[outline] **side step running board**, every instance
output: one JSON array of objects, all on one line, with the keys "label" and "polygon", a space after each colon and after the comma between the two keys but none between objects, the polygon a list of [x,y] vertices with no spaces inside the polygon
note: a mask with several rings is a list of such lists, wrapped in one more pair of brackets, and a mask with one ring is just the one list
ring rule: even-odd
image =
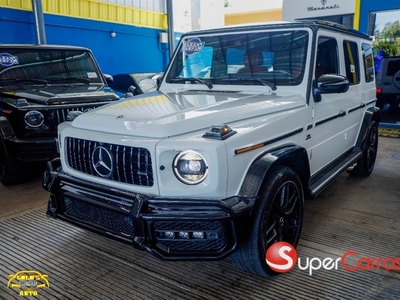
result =
[{"label": "side step running board", "polygon": [[334,165],[332,168],[328,168],[325,172],[318,176],[318,177],[315,181],[311,180],[310,184],[309,191],[312,197],[313,197],[320,193],[327,185],[348,168],[352,165],[362,156],[362,152],[354,151],[345,156],[339,163]]}]

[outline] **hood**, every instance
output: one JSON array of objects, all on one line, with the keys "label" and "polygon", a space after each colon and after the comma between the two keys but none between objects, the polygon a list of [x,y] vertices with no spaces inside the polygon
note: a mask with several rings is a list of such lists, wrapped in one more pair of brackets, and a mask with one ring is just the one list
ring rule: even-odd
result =
[{"label": "hood", "polygon": [[263,93],[257,94],[251,93],[204,92],[190,91],[167,94],[158,91],[139,96],[118,101],[77,117],[72,124],[75,128],[87,129],[115,134],[120,134],[159,138],[177,135],[206,128],[214,124],[229,123],[285,110],[297,108],[305,105],[305,100],[299,95],[282,95]]},{"label": "hood", "polygon": [[17,99],[22,98],[34,103],[44,105],[69,104],[91,102],[99,102],[116,100],[120,98],[109,88],[104,88],[104,86],[94,85],[70,85],[64,86],[34,86],[30,88],[16,86],[16,87],[5,87],[1,90],[0,95]]}]

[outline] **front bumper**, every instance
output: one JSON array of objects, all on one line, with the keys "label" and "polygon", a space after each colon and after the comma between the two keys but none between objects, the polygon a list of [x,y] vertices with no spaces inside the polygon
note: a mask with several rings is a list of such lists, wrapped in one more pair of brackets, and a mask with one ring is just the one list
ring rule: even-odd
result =
[{"label": "front bumper", "polygon": [[24,162],[45,162],[55,158],[59,156],[58,146],[57,141],[55,137],[44,138],[26,139],[20,139],[15,137],[4,141],[8,152],[8,153],[13,156],[18,160]]},{"label": "front bumper", "polygon": [[48,169],[43,178],[43,188],[51,193],[47,213],[50,217],[58,218],[118,240],[130,243],[136,248],[145,250],[162,259],[173,260],[221,259],[233,252],[243,241],[249,228],[251,220],[251,213],[255,200],[242,197],[233,197],[221,200],[193,199],[167,199],[150,197],[145,195],[116,189],[75,179],[63,173],[60,167],[59,158],[48,163]]}]

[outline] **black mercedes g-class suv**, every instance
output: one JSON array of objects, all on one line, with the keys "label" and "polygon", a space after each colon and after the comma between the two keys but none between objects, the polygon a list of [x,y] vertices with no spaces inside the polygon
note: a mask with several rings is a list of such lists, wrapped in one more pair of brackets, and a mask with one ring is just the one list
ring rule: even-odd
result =
[{"label": "black mercedes g-class suv", "polygon": [[47,161],[59,156],[57,138],[57,126],[67,118],[68,112],[73,111],[79,111],[84,112],[120,98],[107,86],[107,82],[99,67],[92,52],[88,48],[57,45],[8,45],[2,44],[0,48],[0,181],[5,185],[15,184],[22,178],[23,170],[30,163]]}]

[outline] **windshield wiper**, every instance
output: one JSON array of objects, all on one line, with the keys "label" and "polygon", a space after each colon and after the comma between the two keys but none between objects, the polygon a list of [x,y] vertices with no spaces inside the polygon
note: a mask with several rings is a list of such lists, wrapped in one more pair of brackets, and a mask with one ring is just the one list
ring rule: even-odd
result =
[{"label": "windshield wiper", "polygon": [[212,83],[206,81],[200,78],[190,77],[180,77],[176,78],[171,78],[170,81],[173,82],[183,82],[187,81],[194,82],[198,82],[205,85],[210,89],[214,88],[213,87]]},{"label": "windshield wiper", "polygon": [[277,88],[275,84],[268,81],[264,79],[257,78],[251,77],[253,78],[249,78],[239,77],[241,78],[236,78],[222,79],[222,81],[234,81],[238,82],[243,81],[255,81],[265,86],[266,86],[270,87],[272,91],[275,91]]},{"label": "windshield wiper", "polygon": [[90,83],[90,79],[89,78],[77,77],[62,77],[58,78],[54,78],[50,80],[53,82],[56,81],[68,82],[72,82],[72,83],[76,82],[88,84]]},{"label": "windshield wiper", "polygon": [[18,78],[14,79],[10,79],[4,78],[5,79],[0,79],[0,82],[3,83],[29,83],[44,84],[48,84],[48,81],[43,79],[34,78],[24,79]]}]

